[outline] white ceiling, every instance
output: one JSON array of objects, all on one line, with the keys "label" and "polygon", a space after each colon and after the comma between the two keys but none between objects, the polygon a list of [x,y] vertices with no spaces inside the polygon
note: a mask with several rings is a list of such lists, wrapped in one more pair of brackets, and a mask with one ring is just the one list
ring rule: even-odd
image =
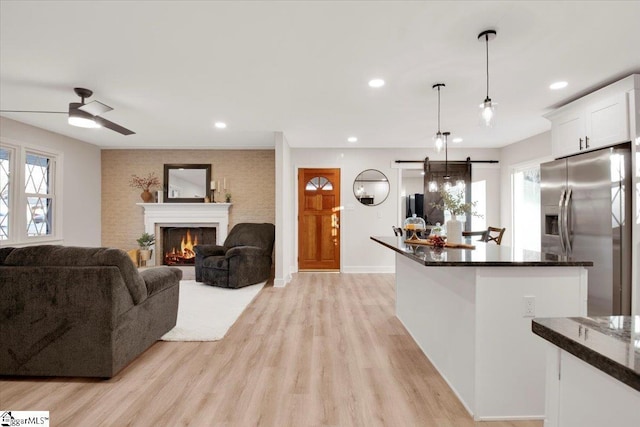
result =
[{"label": "white ceiling", "polygon": [[[441,128],[464,138],[461,147],[500,147],[550,129],[542,114],[559,105],[640,69],[640,1],[594,1],[408,2],[341,1],[294,2],[48,1],[0,1],[0,109],[66,111],[69,102],[78,102],[72,87],[92,88],[95,98],[115,109],[103,117],[135,131],[137,135],[123,136],[107,129],[80,129],[68,125],[64,114],[1,113],[4,116],[107,148],[274,147],[273,131],[282,131],[292,147],[427,147],[436,129],[437,92],[432,90],[433,83],[443,82]],[[496,128],[480,128],[477,111],[486,94],[485,45],[476,36],[485,29],[497,29],[497,38],[489,43],[490,97],[499,104]],[[375,91],[366,84],[373,77],[383,77],[388,85]],[[570,85],[562,91],[549,91],[549,83],[565,79]],[[213,128],[214,121],[228,122],[225,131]],[[352,134],[360,139],[352,145],[345,140]]]}]

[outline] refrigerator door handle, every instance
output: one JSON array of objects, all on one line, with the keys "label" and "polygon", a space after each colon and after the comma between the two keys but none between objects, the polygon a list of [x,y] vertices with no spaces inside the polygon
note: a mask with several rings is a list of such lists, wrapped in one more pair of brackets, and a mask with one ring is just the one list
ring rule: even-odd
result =
[{"label": "refrigerator door handle", "polygon": [[571,242],[570,217],[572,198],[572,190],[573,189],[569,188],[566,194],[564,205],[564,223],[563,227],[565,234],[565,243],[567,255],[570,255],[572,251]]},{"label": "refrigerator door handle", "polygon": [[558,203],[559,213],[559,219],[558,223],[559,229],[559,238],[561,247],[562,255],[566,255],[566,250],[564,238],[564,204],[566,189],[563,189]]}]

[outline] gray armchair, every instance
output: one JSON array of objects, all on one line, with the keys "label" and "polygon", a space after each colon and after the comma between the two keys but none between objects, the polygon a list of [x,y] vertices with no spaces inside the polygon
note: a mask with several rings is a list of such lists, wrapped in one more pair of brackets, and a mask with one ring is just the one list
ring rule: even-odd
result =
[{"label": "gray armchair", "polygon": [[195,263],[196,281],[215,286],[230,288],[237,288],[254,284],[267,280],[271,276],[272,254],[275,238],[275,225],[268,223],[240,223],[233,227],[222,246],[216,245],[197,245],[194,249],[196,254]]}]

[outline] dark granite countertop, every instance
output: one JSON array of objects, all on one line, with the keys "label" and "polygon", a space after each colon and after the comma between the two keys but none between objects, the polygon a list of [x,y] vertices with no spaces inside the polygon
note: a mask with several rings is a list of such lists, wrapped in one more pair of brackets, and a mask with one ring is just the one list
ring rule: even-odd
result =
[{"label": "dark granite countertop", "polygon": [[541,337],[640,392],[640,316],[603,316],[601,317],[550,318],[538,318],[532,320],[532,331]]},{"label": "dark granite countertop", "polygon": [[569,259],[562,259],[557,255],[521,249],[516,249],[506,246],[493,243],[486,243],[471,239],[465,242],[475,245],[476,249],[445,248],[438,250],[430,246],[418,245],[412,245],[404,243],[405,237],[377,237],[371,236],[372,240],[426,266],[483,267],[515,267],[558,266],[562,267],[573,266],[592,266],[594,262]]}]

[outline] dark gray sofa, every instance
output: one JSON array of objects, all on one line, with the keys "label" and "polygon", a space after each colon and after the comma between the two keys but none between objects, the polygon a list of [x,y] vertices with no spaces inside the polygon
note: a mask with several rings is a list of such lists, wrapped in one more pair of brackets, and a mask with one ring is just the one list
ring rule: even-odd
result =
[{"label": "dark gray sofa", "polygon": [[0,375],[51,376],[112,377],[174,326],[177,316],[179,283],[183,273],[179,268],[157,267],[139,272],[125,251],[109,248],[88,248],[41,245],[21,248],[0,248]]},{"label": "dark gray sofa", "polygon": [[230,288],[237,288],[254,284],[267,280],[271,276],[272,255],[275,238],[275,225],[268,223],[240,223],[235,225],[229,233],[223,245],[198,245],[193,248],[196,254],[195,263],[195,269],[196,281],[215,286]]}]

